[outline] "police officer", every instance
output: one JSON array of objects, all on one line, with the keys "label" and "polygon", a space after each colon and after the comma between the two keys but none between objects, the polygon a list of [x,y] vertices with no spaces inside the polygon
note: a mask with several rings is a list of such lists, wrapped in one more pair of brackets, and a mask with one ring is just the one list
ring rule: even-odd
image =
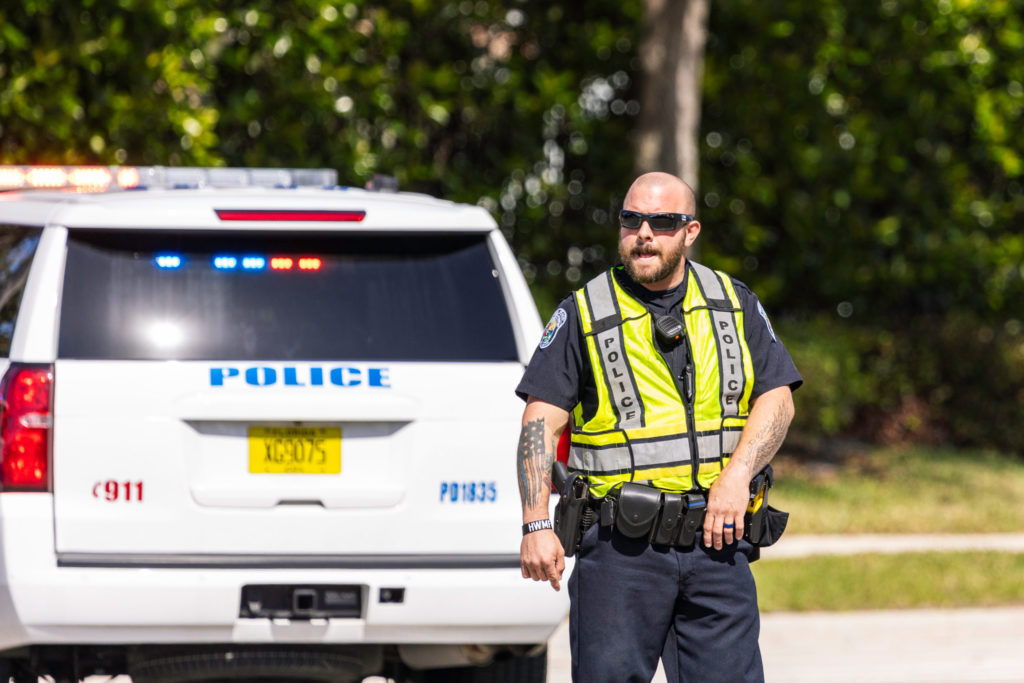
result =
[{"label": "police officer", "polygon": [[[524,526],[520,560],[523,576],[559,589],[565,565],[564,552],[548,520],[550,476],[560,434],[571,423],[570,472],[579,472],[589,482],[591,504],[597,506],[639,482],[663,492],[689,492],[707,503],[703,523],[692,543],[663,545],[627,535],[617,520],[602,519],[584,532],[569,582],[572,671],[574,681],[619,683],[652,680],[660,656],[669,681],[763,681],[756,593],[748,562],[755,549],[742,537],[752,478],[765,468],[781,444],[793,415],[792,391],[803,381],[755,295],[743,283],[684,258],[700,232],[693,191],[681,180],[663,172],[639,176],[628,190],[620,217],[619,253],[622,263],[560,302],[516,391],[526,402],[517,457]],[[676,338],[657,333],[658,327],[672,329],[675,320]]]}]

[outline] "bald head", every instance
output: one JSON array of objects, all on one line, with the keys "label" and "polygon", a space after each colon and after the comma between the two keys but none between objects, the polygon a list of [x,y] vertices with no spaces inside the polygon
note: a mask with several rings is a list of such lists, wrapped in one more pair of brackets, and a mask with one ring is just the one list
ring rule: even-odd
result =
[{"label": "bald head", "polygon": [[666,212],[694,214],[697,207],[693,191],[686,183],[676,176],[662,172],[651,172],[639,176],[630,187],[624,200],[624,208],[649,212]]}]

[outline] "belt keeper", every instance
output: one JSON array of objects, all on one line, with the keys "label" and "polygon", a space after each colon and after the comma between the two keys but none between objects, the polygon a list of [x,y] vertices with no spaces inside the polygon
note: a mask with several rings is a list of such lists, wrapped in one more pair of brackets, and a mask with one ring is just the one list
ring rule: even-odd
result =
[{"label": "belt keeper", "polygon": [[601,527],[608,527],[613,525],[615,518],[616,506],[616,502],[614,498],[610,496],[607,496],[601,500],[599,515],[599,523]]},{"label": "belt keeper", "polygon": [[684,514],[683,523],[680,530],[679,539],[677,545],[687,547],[693,544],[695,540],[697,529],[702,525],[706,510],[706,501],[702,495],[696,494],[686,494],[686,501],[687,508]]}]

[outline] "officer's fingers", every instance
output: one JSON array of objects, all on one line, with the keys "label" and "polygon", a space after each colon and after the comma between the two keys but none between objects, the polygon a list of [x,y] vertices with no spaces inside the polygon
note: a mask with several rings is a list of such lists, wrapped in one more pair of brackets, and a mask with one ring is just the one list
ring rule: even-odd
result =
[{"label": "officer's fingers", "polygon": [[714,528],[716,516],[709,512],[705,515],[705,517],[703,528],[703,537],[706,545],[710,545],[711,538]]},{"label": "officer's fingers", "polygon": [[524,552],[521,556],[521,567],[523,578],[528,578],[537,581],[546,579],[542,564],[538,560],[536,554],[532,552]]},{"label": "officer's fingers", "polygon": [[722,548],[723,519],[720,517],[715,517],[711,524],[710,533],[706,531],[704,535],[705,546],[709,547],[713,546],[717,549]]},{"label": "officer's fingers", "polygon": [[550,584],[554,590],[559,591],[560,589],[560,583],[561,573],[554,564],[550,568],[548,575],[548,580]]},{"label": "officer's fingers", "polygon": [[548,580],[549,568],[551,561],[543,556],[538,555],[535,559],[531,566],[531,574],[535,580],[544,581]]}]

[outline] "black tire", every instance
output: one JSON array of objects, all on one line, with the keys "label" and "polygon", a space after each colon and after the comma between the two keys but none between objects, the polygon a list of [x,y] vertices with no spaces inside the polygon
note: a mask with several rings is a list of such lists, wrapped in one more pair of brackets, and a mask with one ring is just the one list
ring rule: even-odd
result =
[{"label": "black tire", "polygon": [[520,656],[508,655],[500,656],[488,665],[477,667],[459,667],[440,669],[424,670],[422,678],[423,683],[546,683],[547,673],[547,651],[545,650],[539,654],[532,656]]},{"label": "black tire", "polygon": [[226,650],[220,651],[185,653],[177,655],[159,656],[133,663],[128,671],[133,683],[221,683],[243,681],[258,681],[263,683],[351,683],[361,680],[364,668],[358,659],[338,653],[295,650]]}]

